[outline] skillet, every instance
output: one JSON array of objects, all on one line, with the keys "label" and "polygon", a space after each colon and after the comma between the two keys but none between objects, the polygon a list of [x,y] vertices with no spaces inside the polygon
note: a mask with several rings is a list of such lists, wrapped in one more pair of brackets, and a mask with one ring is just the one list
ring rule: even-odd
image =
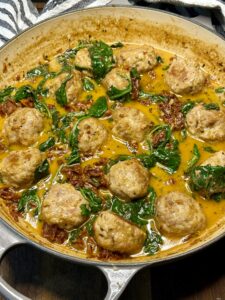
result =
[{"label": "skillet", "polygon": [[[136,43],[149,43],[158,48],[164,48],[177,53],[183,53],[184,49],[192,51],[201,62],[205,63],[209,71],[214,69],[214,73],[221,82],[225,79],[224,64],[225,43],[223,39],[207,29],[181,18],[161,11],[131,7],[104,7],[72,12],[43,22],[24,32],[1,49],[0,66],[2,74],[3,65],[7,63],[7,71],[0,76],[2,86],[14,80],[14,73],[21,76],[39,61],[44,53],[50,56],[55,55],[59,49],[66,50],[69,45],[69,39],[77,40],[86,38],[90,34],[95,38],[110,42],[117,40]],[[162,254],[158,254],[154,256],[110,263],[88,259],[83,256],[74,256],[71,250],[66,250],[34,235],[32,231],[23,222],[15,224],[1,202],[0,223],[1,232],[0,239],[0,254],[1,258],[8,249],[19,244],[30,244],[43,250],[76,263],[93,265],[99,268],[106,276],[109,287],[106,299],[117,299],[135,273],[142,268],[158,263],[162,263],[188,255],[216,241],[225,235],[225,222],[224,218],[193,241],[172,249]],[[28,299],[11,288],[4,280],[0,277],[0,291],[7,299]]]}]

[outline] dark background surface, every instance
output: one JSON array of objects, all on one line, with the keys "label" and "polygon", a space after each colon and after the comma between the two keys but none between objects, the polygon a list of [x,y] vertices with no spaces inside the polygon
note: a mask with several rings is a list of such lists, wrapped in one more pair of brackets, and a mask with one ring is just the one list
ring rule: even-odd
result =
[{"label": "dark background surface", "polygon": [[[32,247],[26,246],[21,246],[10,251],[3,260],[1,267],[1,273],[7,282],[24,294],[32,299],[55,300],[99,300],[103,299],[107,289],[106,280],[99,270],[97,269],[71,263],[45,253]],[[223,239],[213,245],[191,256],[185,258],[181,260],[164,265],[145,268],[138,273],[131,281],[120,300],[147,300],[151,299],[156,300],[225,300],[225,239]],[[43,6],[45,1],[34,1],[40,10]]]}]

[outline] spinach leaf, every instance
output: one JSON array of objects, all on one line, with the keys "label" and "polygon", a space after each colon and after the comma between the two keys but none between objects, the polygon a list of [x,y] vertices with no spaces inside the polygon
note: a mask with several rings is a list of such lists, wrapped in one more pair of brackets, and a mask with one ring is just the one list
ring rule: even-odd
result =
[{"label": "spinach leaf", "polygon": [[220,201],[225,199],[225,192],[223,193],[216,193],[212,195],[211,196],[210,198],[217,202],[221,202]]},{"label": "spinach leaf", "polygon": [[46,65],[41,65],[32,69],[31,70],[27,72],[26,77],[28,78],[32,78],[40,76],[44,76],[45,77],[48,73],[48,65],[44,64]]},{"label": "spinach leaf", "polygon": [[55,138],[53,137],[49,137],[47,140],[39,145],[39,150],[43,152],[52,147],[55,145]]},{"label": "spinach leaf", "polygon": [[182,112],[185,117],[189,111],[195,106],[195,102],[191,101],[190,101],[186,103],[182,106],[181,112]]},{"label": "spinach leaf", "polygon": [[119,100],[131,92],[132,88],[130,81],[128,79],[128,84],[126,88],[122,90],[115,88],[117,87],[111,86],[110,88],[107,92],[107,94],[111,100]]},{"label": "spinach leaf", "polygon": [[162,147],[166,145],[170,141],[172,134],[172,130],[170,126],[166,125],[156,125],[152,130],[149,135],[150,139],[148,142],[150,142],[150,147],[152,142],[151,140],[154,136],[155,134],[159,134],[161,133],[164,137],[164,139],[160,140],[158,144],[156,145],[157,147],[160,146]]},{"label": "spinach leaf", "polygon": [[87,188],[81,188],[80,191],[83,197],[87,200],[88,200],[89,204],[88,206],[85,204],[81,205],[81,210],[83,215],[85,216],[89,216],[93,213],[95,213],[99,212],[102,208],[102,202],[101,198],[94,193],[91,189]]},{"label": "spinach leaf", "polygon": [[148,222],[147,220],[155,215],[155,204],[156,194],[153,188],[149,186],[148,195],[143,199],[137,200],[136,202],[128,203],[126,203],[122,201],[117,197],[113,197],[111,210],[115,213],[127,220],[141,226],[147,224]]},{"label": "spinach leaf", "polygon": [[93,224],[96,218],[96,216],[92,215],[88,220],[79,227],[69,232],[68,241],[70,243],[72,243],[76,241],[84,230],[86,230],[89,236],[93,236],[94,232],[93,231]]},{"label": "spinach leaf", "polygon": [[34,175],[35,180],[38,181],[43,178],[49,175],[49,164],[47,159],[45,159],[36,169]]},{"label": "spinach leaf", "polygon": [[215,153],[217,151],[215,150],[210,146],[205,146],[203,147],[204,151],[211,153]]},{"label": "spinach leaf", "polygon": [[224,87],[220,87],[214,90],[216,91],[214,92],[219,93],[224,93],[225,92],[225,88]]},{"label": "spinach leaf", "polygon": [[192,156],[191,160],[189,160],[187,165],[188,167],[186,172],[190,172],[190,171],[196,164],[199,161],[200,157],[200,153],[197,145],[195,143],[192,151],[193,156]]},{"label": "spinach leaf", "polygon": [[115,159],[110,159],[107,163],[104,169],[104,172],[107,174],[110,170],[111,167],[117,163],[121,161],[123,161],[128,160],[134,158],[134,156],[128,155],[120,155],[114,158]]},{"label": "spinach leaf", "polygon": [[118,43],[111,44],[111,48],[120,48],[124,46],[124,44],[120,42],[116,42]]},{"label": "spinach leaf", "polygon": [[8,87],[4,88],[6,89],[0,90],[0,103],[2,103],[7,99],[5,98],[9,97],[14,89],[13,87],[9,86]]},{"label": "spinach leaf", "polygon": [[157,103],[164,102],[168,101],[168,97],[165,96],[160,94],[153,94],[148,92],[142,91],[140,91],[139,94],[139,98],[143,99],[147,99],[151,101],[153,103]]},{"label": "spinach leaf", "polygon": [[106,97],[102,96],[101,98],[100,96],[90,108],[88,112],[88,115],[92,117],[99,118],[104,115],[104,113],[108,110],[107,101]]},{"label": "spinach leaf", "polygon": [[78,140],[79,130],[78,126],[81,120],[85,119],[88,116],[83,116],[85,117],[81,117],[75,124],[70,134],[69,139],[69,145],[72,150],[70,155],[67,159],[67,164],[70,165],[81,162],[80,161],[80,157],[78,144]]},{"label": "spinach leaf", "polygon": [[18,102],[22,100],[30,97],[34,98],[34,93],[35,95],[34,89],[29,85],[24,85],[17,89],[17,90],[14,97],[15,101]]},{"label": "spinach leaf", "polygon": [[160,250],[160,245],[164,244],[163,243],[163,241],[161,235],[157,232],[151,229],[151,230],[148,231],[148,233],[147,237],[145,241],[144,248],[144,252],[149,255],[153,255],[154,254]]},{"label": "spinach leaf", "polygon": [[37,194],[37,189],[29,189],[31,190],[24,191],[18,203],[18,211],[21,211],[28,212],[28,210],[34,207],[35,208],[34,213],[35,215],[39,215],[40,214],[41,206],[41,202]]},{"label": "spinach leaf", "polygon": [[204,108],[207,110],[220,110],[220,108],[218,104],[214,103],[207,103],[209,104],[204,104]]},{"label": "spinach leaf", "polygon": [[18,102],[24,99],[31,98],[33,99],[35,108],[39,110],[41,113],[45,113],[48,117],[51,117],[51,114],[46,103],[39,101],[40,90],[35,90],[29,85],[25,85],[23,86],[22,86],[18,89],[17,90],[15,95],[14,96],[15,101]]},{"label": "spinach leaf", "polygon": [[86,77],[85,76],[82,80],[83,86],[84,91],[90,91],[94,90],[95,86],[94,88],[94,85],[90,79]]},{"label": "spinach leaf", "polygon": [[66,89],[66,85],[68,81],[73,77],[71,75],[67,77],[62,83],[60,87],[56,90],[55,94],[57,103],[61,105],[62,106],[66,106],[68,103]]},{"label": "spinach leaf", "polygon": [[100,80],[105,77],[106,74],[111,70],[114,65],[114,61],[112,48],[103,42],[101,41],[95,41],[89,48],[89,53],[91,58],[93,74],[96,80]]},{"label": "spinach leaf", "polygon": [[141,79],[141,77],[136,68],[132,68],[130,72],[130,74],[131,78],[140,79]]},{"label": "spinach leaf", "polygon": [[152,154],[141,154],[136,156],[141,162],[144,166],[145,167],[149,169],[155,166],[157,161],[155,156]]},{"label": "spinach leaf", "polygon": [[156,59],[159,64],[165,63],[164,62],[164,61],[161,56],[157,56]]},{"label": "spinach leaf", "polygon": [[203,166],[199,166],[193,167],[189,175],[190,176],[189,180],[190,186],[193,191],[199,192],[207,197],[208,196],[212,194],[217,193],[224,192],[225,188],[225,167],[221,166],[216,166],[207,165]]},{"label": "spinach leaf", "polygon": [[168,144],[164,146],[160,146],[156,149],[154,150],[152,154],[155,158],[156,162],[160,164],[160,166],[164,169],[170,174],[172,174],[178,169],[181,162],[181,158],[180,153],[178,146],[179,144],[177,140],[174,140]]}]

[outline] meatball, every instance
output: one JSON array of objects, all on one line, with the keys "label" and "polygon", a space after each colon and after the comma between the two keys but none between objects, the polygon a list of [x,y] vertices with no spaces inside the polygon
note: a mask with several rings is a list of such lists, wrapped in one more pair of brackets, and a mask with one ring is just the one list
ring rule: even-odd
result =
[{"label": "meatball", "polygon": [[84,49],[79,50],[76,55],[75,58],[75,66],[79,68],[79,69],[90,70],[92,69],[92,65],[91,58],[89,52],[87,48],[82,48]]},{"label": "meatball", "polygon": [[8,140],[9,144],[13,144],[18,143],[23,145],[28,146],[36,142],[41,131],[43,130],[44,124],[42,116],[40,112],[34,108],[19,108],[9,116],[5,120],[3,128],[3,134],[6,138]]},{"label": "meatball", "polygon": [[108,211],[104,211],[99,214],[95,221],[93,226],[94,232],[94,236],[96,241],[99,246],[105,249],[122,253],[131,254],[139,252],[143,246],[146,236],[145,232],[136,226],[129,223],[113,213]]},{"label": "meatball", "polygon": [[207,165],[216,166],[220,166],[225,167],[225,151],[219,151],[217,152],[210,157],[201,164],[203,166]]},{"label": "meatball", "polygon": [[47,223],[53,225],[57,225],[61,228],[67,229],[71,229],[80,225],[86,220],[86,217],[82,215],[81,205],[86,205],[88,208],[89,204],[88,201],[84,198],[80,192],[76,190],[72,185],[67,183],[61,184],[57,183],[51,187],[47,195],[43,201],[42,210],[42,219]]},{"label": "meatball", "polygon": [[123,90],[127,88],[130,84],[130,76],[129,72],[118,68],[114,68],[107,74],[102,82],[106,89],[109,90],[110,90],[111,87],[114,87],[119,90]]},{"label": "meatball", "polygon": [[197,202],[191,197],[185,194],[175,191],[167,194],[158,198],[156,204],[156,220],[161,230],[166,233],[181,236],[192,234],[204,228],[206,224],[206,219],[204,214],[198,202]]},{"label": "meatball", "polygon": [[132,159],[130,160],[122,161],[112,166],[107,176],[109,188],[114,194],[122,198],[127,201],[129,201],[132,199],[141,198],[147,194],[150,176],[148,170],[142,166],[140,162],[136,159]]},{"label": "meatball", "polygon": [[189,132],[195,136],[204,140],[215,141],[224,141],[225,139],[225,113],[224,111],[212,110],[206,110],[202,104],[196,106],[191,110],[189,111],[186,117],[186,122]]},{"label": "meatball", "polygon": [[[78,98],[82,91],[82,81],[81,72],[77,71],[78,70],[73,70],[71,74],[72,74],[72,78],[67,81],[65,87],[67,99],[68,103],[75,102]],[[67,73],[63,73],[52,79],[49,79],[44,86],[46,88],[49,90],[49,96],[55,98],[55,94],[58,89],[60,88],[61,84],[65,81],[68,76],[68,74]]]},{"label": "meatball", "polygon": [[165,80],[168,85],[173,92],[179,94],[193,94],[198,92],[201,91],[206,81],[206,77],[205,73],[201,70],[199,65],[196,63],[190,60],[186,60],[180,57],[176,56],[173,60],[168,70],[165,75]]},{"label": "meatball", "polygon": [[93,154],[98,150],[100,149],[103,144],[106,140],[108,135],[107,131],[100,121],[94,118],[88,118],[81,121],[78,126],[79,130],[78,140],[79,144],[79,150],[85,155],[89,155]]},{"label": "meatball", "polygon": [[32,183],[34,179],[34,173],[36,169],[41,163],[43,158],[41,153],[38,149],[30,148],[26,150],[14,151],[10,152],[8,156],[3,159],[0,165],[0,174],[4,183],[7,185],[17,188],[24,188],[29,187]]},{"label": "meatball", "polygon": [[115,136],[132,143],[142,142],[149,131],[150,127],[150,122],[147,118],[144,113],[137,109],[129,107],[122,107],[118,109],[113,113],[113,127],[112,132]]},{"label": "meatball", "polygon": [[147,72],[151,70],[156,66],[157,62],[156,54],[152,46],[146,45],[142,45],[140,46],[130,46],[126,47],[119,52],[116,56],[116,61],[118,66],[122,66],[124,69],[131,70],[132,68],[136,68],[138,72]]}]

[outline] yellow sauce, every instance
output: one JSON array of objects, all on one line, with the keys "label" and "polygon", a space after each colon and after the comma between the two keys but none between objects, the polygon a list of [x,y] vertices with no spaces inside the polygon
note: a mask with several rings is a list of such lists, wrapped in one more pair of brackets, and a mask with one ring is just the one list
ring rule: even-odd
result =
[{"label": "yellow sauce", "polygon": [[[158,166],[150,169],[151,177],[149,183],[154,189],[158,196],[163,195],[171,191],[178,191],[191,194],[184,177],[184,173],[187,168],[187,162],[191,159],[193,146],[196,144],[200,150],[201,156],[200,163],[212,155],[203,149],[204,146],[212,146],[215,151],[225,150],[224,143],[206,143],[193,137],[188,134],[187,138],[182,142],[180,132],[177,132],[173,135],[180,141],[179,148],[181,152],[182,161],[178,170],[175,174],[171,175]],[[150,74],[143,74],[141,81],[141,87],[147,92],[161,93],[170,90],[164,81],[165,67],[170,63],[170,59],[174,54],[155,49],[156,51],[163,59],[164,63],[155,68],[155,78]],[[88,158],[82,162],[82,166],[95,162],[97,158],[104,157],[110,158],[122,154],[132,155],[126,143],[115,138],[109,135],[108,139],[101,151],[95,154],[94,158]],[[216,202],[212,200],[206,200],[195,193],[195,199],[200,203],[207,218],[207,228],[213,226],[218,220],[224,216],[225,210],[225,201]],[[215,92],[217,84],[211,81],[210,85],[204,88],[201,93],[191,96],[180,96],[179,99],[185,102],[187,99],[196,100],[200,99],[205,102],[214,102],[220,104],[218,97]],[[144,112],[150,121],[153,121],[156,125],[163,122],[160,118],[159,110],[157,104],[153,104],[146,106],[139,102],[131,101],[123,105],[136,108]],[[49,160],[50,164],[51,176],[47,180],[43,180],[39,185],[39,195],[43,197],[44,191],[48,190],[57,171],[60,166],[57,162],[58,157],[52,160]],[[45,128],[37,141],[32,147],[36,147],[45,141],[52,135],[51,128],[51,121],[45,118]],[[164,243],[161,249],[162,251],[184,242],[184,238],[169,237],[163,236]],[[99,85],[95,85],[95,91],[89,92],[83,92],[80,97],[80,101],[84,100],[88,94],[92,94],[94,102],[98,97],[106,95],[105,89]],[[32,214],[27,214],[26,221],[30,223],[33,228],[35,234],[41,234],[42,224],[38,219],[33,217]],[[56,103],[54,99],[47,98],[46,103],[55,105],[60,114],[66,114],[66,110]],[[0,161],[7,155],[9,151],[23,149],[21,145],[14,145],[9,147],[7,151],[0,154]],[[99,119],[105,126],[110,133],[112,125],[108,117]],[[40,79],[30,81],[28,80],[18,83],[18,86],[29,84],[36,87]],[[57,71],[60,67],[54,59],[50,64],[50,71]],[[147,151],[143,142],[138,149],[138,154]],[[0,117],[0,129],[3,126],[4,118]],[[174,179],[175,184],[171,184],[171,178]],[[5,187],[2,183],[0,187]],[[112,104],[113,100],[108,102]]]}]

